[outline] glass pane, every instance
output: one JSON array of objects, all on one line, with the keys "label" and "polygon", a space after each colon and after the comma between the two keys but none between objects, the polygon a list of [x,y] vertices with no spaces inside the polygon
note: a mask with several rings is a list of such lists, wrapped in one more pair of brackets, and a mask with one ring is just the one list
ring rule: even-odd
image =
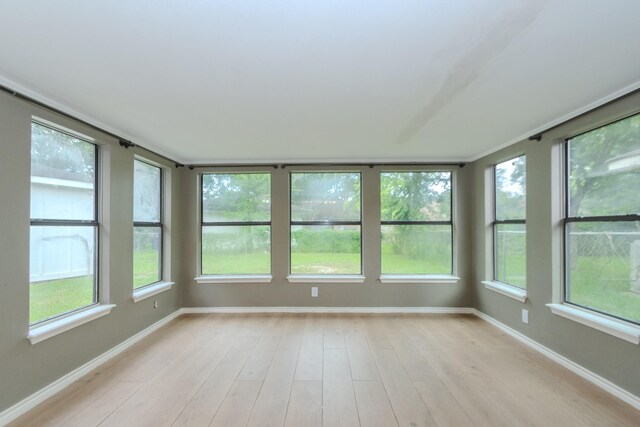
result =
[{"label": "glass pane", "polygon": [[291,274],[361,274],[361,239],[360,234],[361,226],[291,226]]},{"label": "glass pane", "polygon": [[162,233],[160,227],[134,227],[133,256],[133,288],[135,289],[161,280],[162,244]]},{"label": "glass pane", "polygon": [[360,221],[360,173],[338,173],[291,173],[291,221],[317,221],[322,220],[345,221]]},{"label": "glass pane", "polygon": [[135,160],[134,165],[134,221],[143,222],[154,222],[159,223],[161,220],[161,168],[153,166],[141,161]]},{"label": "glass pane", "polygon": [[95,220],[95,176],[96,154],[95,145],[36,123],[32,123],[31,168],[31,219],[52,219]]},{"label": "glass pane", "polygon": [[270,226],[203,226],[202,231],[202,275],[227,274],[271,274],[271,255]]},{"label": "glass pane", "polygon": [[451,217],[451,172],[385,172],[380,174],[381,196],[381,221],[410,221],[414,220],[425,221],[448,221]]},{"label": "glass pane", "polygon": [[215,173],[202,175],[203,222],[234,222],[257,221],[271,221],[271,211],[270,174],[262,173],[240,173],[230,174]]},{"label": "glass pane", "polygon": [[568,228],[568,256],[567,265],[569,281],[566,292],[567,301],[635,322],[640,324],[640,222],[601,222],[599,223],[569,223]]},{"label": "glass pane", "polygon": [[496,220],[517,219],[526,219],[526,160],[525,155],[517,158],[506,161],[495,166]]},{"label": "glass pane", "polygon": [[97,301],[94,283],[95,263],[96,227],[50,226],[32,226],[30,230],[30,323],[34,323],[80,308],[93,304]]},{"label": "glass pane", "polygon": [[497,281],[526,289],[526,224],[495,224],[495,240],[494,244],[496,252],[495,257],[494,276]]},{"label": "glass pane", "polygon": [[640,214],[640,143],[640,114],[574,137],[568,141],[569,169],[570,174],[569,183],[570,206],[569,207],[569,216],[586,216]]},{"label": "glass pane", "polygon": [[381,231],[381,260],[382,266],[381,270],[383,274],[452,274],[452,237],[451,226],[447,225],[383,225]]}]

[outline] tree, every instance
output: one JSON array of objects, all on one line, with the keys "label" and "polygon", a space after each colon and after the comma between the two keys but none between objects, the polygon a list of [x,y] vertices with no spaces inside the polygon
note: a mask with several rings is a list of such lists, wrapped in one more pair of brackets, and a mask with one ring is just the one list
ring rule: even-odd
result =
[{"label": "tree", "polygon": [[[380,186],[381,202],[381,221],[395,222],[406,221],[451,221],[451,172],[383,172],[381,176]],[[422,234],[418,233],[415,225],[407,224],[399,224],[394,226],[382,236],[391,244],[393,253],[406,255],[413,258],[419,258],[427,255],[426,250],[437,250],[440,246],[445,247],[446,245],[433,245],[424,238]],[[428,228],[432,240],[436,238],[435,230],[440,226],[417,226]]]},{"label": "tree", "polygon": [[612,169],[612,161],[627,156],[636,156],[636,163],[640,153],[640,115],[636,115],[569,139],[569,170],[571,178],[569,184],[570,191],[569,216],[584,216],[640,213],[640,164],[630,165],[626,168]]},{"label": "tree", "polygon": [[42,125],[35,123],[32,126],[32,136],[31,153],[32,165],[39,165],[59,170],[70,174],[79,176],[92,181],[95,173],[94,167],[95,163],[95,145],[64,133]]},{"label": "tree", "polygon": [[[271,215],[270,175],[266,173],[215,173],[202,175],[202,184],[203,222],[253,222],[270,221]],[[232,245],[231,250],[248,253],[269,244],[269,235],[263,226],[253,226],[248,224],[239,227],[240,239],[227,238],[208,240],[214,245]]]}]

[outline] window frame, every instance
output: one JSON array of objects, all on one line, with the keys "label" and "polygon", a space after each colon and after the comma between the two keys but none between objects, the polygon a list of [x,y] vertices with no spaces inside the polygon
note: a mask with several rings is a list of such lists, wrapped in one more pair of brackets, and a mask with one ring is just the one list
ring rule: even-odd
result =
[{"label": "window frame", "polygon": [[[159,222],[133,221],[133,225],[134,237],[136,228],[156,228],[160,230],[160,248],[158,270],[158,280],[136,287],[133,283],[133,291],[135,293],[151,286],[156,285],[165,281],[165,194],[165,169],[162,167],[142,157],[134,156],[134,186],[135,184],[135,162],[140,162],[158,169],[160,173],[159,180],[160,186],[159,190],[160,194],[159,203]],[[134,201],[134,213],[135,211],[135,199]]]},{"label": "window frame", "polygon": [[[198,211],[199,217],[199,231],[198,229],[199,249],[197,271],[198,276],[193,279],[200,284],[229,283],[266,283],[271,282],[273,270],[273,177],[272,171],[264,170],[253,170],[251,171],[206,171],[198,174],[198,199],[199,207]],[[269,273],[263,274],[242,273],[238,274],[207,274],[203,273],[203,229],[208,226],[269,226]],[[256,174],[269,175],[269,187],[270,203],[269,207],[270,221],[204,221],[204,217],[203,188],[205,175],[254,175]]]},{"label": "window frame", "polygon": [[[491,227],[492,229],[492,281],[497,284],[509,286],[526,292],[526,259],[527,255],[525,245],[525,287],[521,287],[517,285],[499,280],[497,277],[498,265],[498,248],[497,239],[498,225],[514,225],[516,224],[525,226],[525,239],[527,234],[526,225],[527,188],[525,183],[525,219],[498,219],[497,210],[498,205],[497,198],[498,191],[497,174],[497,167],[502,164],[513,161],[520,158],[525,158],[526,163],[526,153],[522,153],[514,156],[502,161],[496,163],[492,166],[493,184],[492,217]],[[527,167],[525,162],[525,177]]]},{"label": "window frame", "polygon": [[[591,313],[595,314],[596,320],[592,323],[602,323],[596,318],[608,319],[632,326],[636,335],[640,332],[640,322],[629,319],[591,307],[581,305],[569,300],[570,292],[570,269],[568,265],[570,258],[569,232],[570,224],[581,223],[626,222],[640,222],[640,214],[606,215],[584,216],[574,216],[570,211],[570,200],[571,196],[570,187],[570,158],[569,153],[571,140],[585,134],[611,125],[634,116],[639,116],[640,112],[636,112],[603,123],[562,138],[562,216],[561,222],[562,232],[562,265],[563,271],[560,295],[562,304],[548,304],[555,314],[563,315],[562,310],[571,312],[567,315],[578,318],[585,317],[579,313],[583,311],[587,317]],[[563,305],[569,308],[563,309]],[[606,332],[612,333],[608,329]]]},{"label": "window frame", "polygon": [[[297,282],[301,283],[314,282],[351,282],[360,283],[364,281],[363,237],[363,193],[362,189],[363,181],[363,173],[359,170],[348,170],[293,170],[288,172],[288,191],[289,201],[288,211],[289,215],[288,234],[288,274],[287,278],[289,282]],[[292,273],[292,226],[316,226],[355,225],[360,227],[360,271],[357,273],[333,274]],[[292,195],[293,187],[292,179],[294,174],[358,174],[360,186],[359,191],[359,221],[340,220],[338,221],[332,220],[308,221],[293,221],[292,210]]]},{"label": "window frame", "polygon": [[[102,294],[100,277],[101,273],[100,261],[101,257],[101,241],[100,230],[101,226],[100,215],[100,192],[101,157],[100,148],[93,138],[57,125],[51,122],[33,116],[31,120],[31,129],[34,124],[41,126],[92,145],[94,150],[94,170],[93,219],[89,220],[49,219],[44,218],[34,219],[30,217],[30,227],[47,226],[52,227],[92,227],[94,231],[93,280],[93,303],[57,314],[29,324],[30,331],[46,329],[48,325],[55,324],[68,318],[73,318],[79,315],[84,311],[91,311],[101,305]],[[33,345],[43,339],[31,340],[32,333],[29,334],[30,339]],[[31,130],[31,145],[33,134]],[[31,303],[28,308],[31,312]],[[109,311],[112,306],[107,306]]]},{"label": "window frame", "polygon": [[[455,276],[455,272],[456,264],[455,260],[456,248],[455,229],[454,225],[455,207],[454,200],[456,192],[455,189],[455,172],[450,169],[391,169],[389,170],[381,170],[378,174],[378,194],[380,198],[380,239],[379,243],[380,263],[380,281],[388,283],[405,283],[410,282],[421,283],[436,282],[440,283],[445,282],[456,282],[460,279]],[[418,274],[386,273],[382,272],[382,227],[385,225],[449,225],[451,229],[451,236],[450,234],[451,246],[450,272],[445,274],[435,273]],[[381,179],[384,173],[449,173],[450,196],[449,205],[450,213],[448,221],[426,221],[422,220],[408,221],[393,221],[383,220],[381,216],[382,212],[382,199],[381,195],[382,187]]]}]

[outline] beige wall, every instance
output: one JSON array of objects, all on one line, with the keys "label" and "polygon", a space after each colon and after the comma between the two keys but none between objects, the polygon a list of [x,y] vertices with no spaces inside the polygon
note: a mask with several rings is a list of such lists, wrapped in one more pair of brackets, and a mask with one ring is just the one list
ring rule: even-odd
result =
[{"label": "beige wall", "polygon": [[[134,304],[131,298],[132,284],[132,242],[133,158],[135,151],[122,148],[110,137],[1,93],[0,98],[0,214],[0,412],[118,344],[179,308],[181,303],[180,279],[172,290]],[[101,254],[103,272],[108,279],[108,302],[117,305],[110,314],[34,345],[27,340],[29,325],[29,267],[30,137],[32,116],[36,116],[92,137],[101,145],[101,155],[111,166],[101,172],[105,189],[111,189],[108,209],[105,213],[110,221],[101,227],[101,238],[108,250]],[[178,254],[180,245],[180,205],[175,202],[172,210],[173,252]],[[171,164],[172,182],[171,192],[176,200],[180,183],[180,173]],[[176,280],[180,278],[180,266],[176,256],[171,266]],[[138,153],[154,161],[162,160],[142,152]],[[159,301],[159,308],[154,311],[153,300]]]},{"label": "beige wall", "polygon": [[[343,170],[358,171],[362,172],[362,238],[364,283],[325,283],[321,284],[289,283],[286,279],[289,269],[289,198],[288,181],[289,173],[294,170],[329,170],[325,168],[311,167],[304,168],[296,167],[260,169],[272,172],[272,269],[273,281],[269,283],[211,284],[198,284],[193,281],[197,274],[199,220],[197,209],[186,211],[184,226],[183,271],[183,306],[188,307],[247,307],[258,306],[331,307],[335,306],[348,307],[469,307],[471,301],[469,291],[469,219],[468,168],[451,167],[454,174],[454,205],[458,218],[454,225],[456,238],[454,249],[456,255],[457,273],[462,279],[456,284],[383,284],[378,280],[380,271],[380,218],[379,177],[380,167],[341,168]],[[181,190],[183,206],[196,206],[198,201],[198,175],[206,170],[196,169],[187,172],[183,180]],[[312,299],[310,290],[311,286],[319,286],[319,296]],[[393,168],[390,170],[400,170],[404,168]]]},{"label": "beige wall", "polygon": [[[544,134],[542,141],[523,141],[477,161],[469,166],[473,176],[473,221],[472,226],[473,250],[472,265],[474,279],[472,283],[474,302],[476,308],[512,328],[635,394],[640,396],[640,347],[607,334],[553,314],[545,304],[559,301],[562,282],[562,238],[560,220],[561,187],[560,164],[553,164],[552,159],[560,162],[558,149],[566,137],[585,131],[640,110],[640,95],[636,95]],[[486,244],[489,237],[485,216],[485,198],[484,177],[488,167],[521,154],[527,155],[527,303],[522,303],[487,289],[481,284],[481,280],[489,280],[486,263],[491,255]],[[521,312],[523,308],[529,310],[529,324],[521,323]]]}]

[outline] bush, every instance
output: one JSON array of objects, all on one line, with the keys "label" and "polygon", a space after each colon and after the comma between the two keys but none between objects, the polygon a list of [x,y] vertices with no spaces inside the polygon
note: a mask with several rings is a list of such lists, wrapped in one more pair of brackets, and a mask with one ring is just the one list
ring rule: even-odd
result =
[{"label": "bush", "polygon": [[343,230],[331,228],[315,229],[300,228],[302,229],[292,230],[292,248],[295,252],[308,253],[360,253],[360,232],[357,230]]}]

